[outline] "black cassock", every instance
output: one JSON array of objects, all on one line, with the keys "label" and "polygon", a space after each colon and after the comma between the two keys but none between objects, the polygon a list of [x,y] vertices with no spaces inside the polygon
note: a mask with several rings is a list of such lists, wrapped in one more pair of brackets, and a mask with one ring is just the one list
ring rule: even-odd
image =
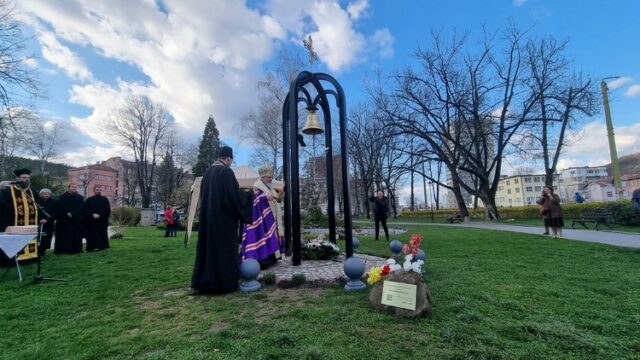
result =
[{"label": "black cassock", "polygon": [[[82,221],[84,197],[76,193],[71,193],[67,191],[61,195],[58,201],[58,210],[55,234],[55,246],[54,253],[73,254],[82,253],[82,238],[83,236]],[[71,213],[72,217],[68,217],[67,213]]]},{"label": "black cassock", "polygon": [[232,170],[220,162],[216,162],[206,172],[201,184],[199,227],[199,233],[191,287],[199,292],[224,294],[234,291],[239,287],[239,262],[238,253],[240,240],[238,230],[240,221],[251,221],[251,205],[244,193],[240,191],[238,183]]},{"label": "black cassock", "polygon": [[[88,251],[101,250],[109,248],[108,229],[109,216],[111,212],[110,204],[107,198],[101,195],[95,195],[86,199],[84,206],[84,219],[86,243],[86,250]],[[101,217],[97,219],[93,219],[93,214],[97,214]]]},{"label": "black cassock", "polygon": [[49,249],[51,245],[52,239],[54,232],[54,223],[57,217],[57,201],[52,198],[48,198],[46,201],[40,198],[36,201],[44,210],[39,212],[39,219],[46,219],[47,221],[42,227],[42,231],[43,233],[40,246],[38,247],[39,255],[45,254],[45,251]]}]

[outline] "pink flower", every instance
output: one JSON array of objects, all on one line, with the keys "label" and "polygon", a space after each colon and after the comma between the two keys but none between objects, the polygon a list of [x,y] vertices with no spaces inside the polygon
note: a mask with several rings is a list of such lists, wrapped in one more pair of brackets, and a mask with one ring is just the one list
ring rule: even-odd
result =
[{"label": "pink flower", "polygon": [[405,244],[404,243],[402,250],[404,254],[408,254],[412,251],[409,245]]}]

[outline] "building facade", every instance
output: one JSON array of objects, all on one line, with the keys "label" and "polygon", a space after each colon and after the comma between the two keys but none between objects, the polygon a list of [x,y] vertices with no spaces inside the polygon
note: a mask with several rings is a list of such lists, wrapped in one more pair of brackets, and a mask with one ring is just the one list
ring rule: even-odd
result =
[{"label": "building facade", "polygon": [[93,195],[93,190],[95,186],[100,186],[102,190],[102,195],[108,199],[113,208],[116,204],[116,200],[119,195],[118,188],[119,186],[118,171],[108,166],[95,164],[97,165],[89,165],[68,170],[68,177],[69,181],[78,185],[78,193],[84,196],[85,198]]},{"label": "building facade", "polygon": [[584,167],[574,167],[561,170],[557,175],[557,187],[556,192],[560,197],[563,203],[574,203],[575,199],[574,194],[577,192],[583,195],[586,201],[602,201],[589,199],[591,195],[588,188],[590,182],[601,180],[608,177],[607,166],[593,167],[586,166]]},{"label": "building facade", "polygon": [[498,183],[498,189],[495,197],[497,207],[506,207],[527,206],[536,205],[536,201],[540,196],[545,184],[545,178],[544,174],[529,174],[525,175],[503,176]]}]

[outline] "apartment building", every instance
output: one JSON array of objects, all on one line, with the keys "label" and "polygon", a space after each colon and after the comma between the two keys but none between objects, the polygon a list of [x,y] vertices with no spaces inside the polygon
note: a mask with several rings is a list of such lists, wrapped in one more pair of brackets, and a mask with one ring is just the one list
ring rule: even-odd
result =
[{"label": "apartment building", "polygon": [[571,203],[575,202],[574,195],[577,191],[582,194],[586,201],[603,201],[601,200],[590,199],[589,183],[607,178],[608,174],[607,167],[605,166],[593,167],[586,166],[582,167],[574,167],[561,170],[556,176],[557,180],[557,187],[556,192],[560,197],[562,202],[567,203]]},{"label": "apartment building", "polygon": [[496,206],[500,207],[523,206],[535,205],[537,199],[540,195],[545,184],[545,176],[542,174],[528,174],[524,175],[504,176],[499,180],[498,187],[495,198],[496,202]]}]

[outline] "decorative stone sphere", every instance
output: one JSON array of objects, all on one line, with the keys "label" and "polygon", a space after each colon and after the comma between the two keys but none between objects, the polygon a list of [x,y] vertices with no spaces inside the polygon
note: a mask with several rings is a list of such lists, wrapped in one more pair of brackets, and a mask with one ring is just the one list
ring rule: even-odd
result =
[{"label": "decorative stone sphere", "polygon": [[241,276],[245,279],[255,279],[260,271],[260,265],[258,261],[254,259],[250,258],[244,260],[240,265],[240,272]]},{"label": "decorative stone sphere", "polygon": [[353,237],[352,239],[352,243],[353,249],[354,252],[358,250],[360,243],[359,239],[357,237]]},{"label": "decorative stone sphere", "polygon": [[421,260],[426,261],[426,253],[421,249],[420,248],[416,257],[417,260]]},{"label": "decorative stone sphere", "polygon": [[390,242],[389,246],[392,253],[397,254],[401,252],[402,251],[403,243],[398,240],[394,240]]},{"label": "decorative stone sphere", "polygon": [[364,262],[360,258],[354,257],[350,257],[345,261],[344,266],[344,273],[351,279],[358,279],[364,274],[365,268]]},{"label": "decorative stone sphere", "polygon": [[348,291],[357,290],[361,290],[366,288],[366,284],[362,282],[361,278],[364,273],[365,269],[365,265],[363,261],[359,258],[355,257],[351,257],[346,260],[344,264],[344,272],[350,280],[345,284],[344,289]]},{"label": "decorative stone sphere", "polygon": [[245,259],[240,265],[240,274],[244,280],[239,287],[241,291],[246,292],[250,292],[255,291],[261,288],[261,285],[256,279],[260,271],[260,265],[258,261],[250,258],[251,259]]}]

